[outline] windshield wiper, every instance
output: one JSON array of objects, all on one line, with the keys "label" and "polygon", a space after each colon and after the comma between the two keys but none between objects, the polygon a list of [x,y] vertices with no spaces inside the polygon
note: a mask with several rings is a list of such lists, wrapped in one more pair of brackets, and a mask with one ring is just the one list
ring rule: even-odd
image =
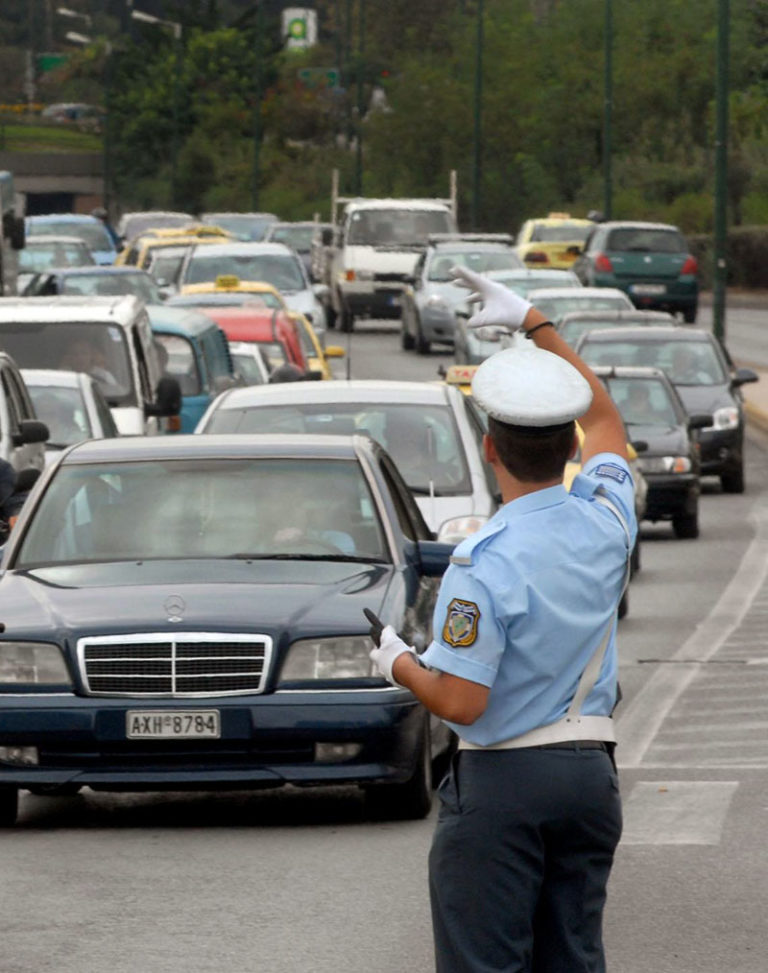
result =
[{"label": "windshield wiper", "polygon": [[287,560],[310,561],[332,561],[362,563],[387,563],[382,556],[368,556],[339,554],[279,553],[257,553],[239,552],[228,556],[227,559],[250,560]]}]

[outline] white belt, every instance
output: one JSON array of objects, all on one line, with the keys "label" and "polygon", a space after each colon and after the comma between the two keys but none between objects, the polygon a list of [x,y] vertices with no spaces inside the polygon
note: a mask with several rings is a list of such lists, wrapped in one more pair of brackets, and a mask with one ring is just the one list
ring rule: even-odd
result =
[{"label": "white belt", "polygon": [[[582,704],[594,687],[599,676],[615,618],[613,614],[601,640],[584,669],[565,717],[555,723],[535,728],[519,736],[487,745],[479,745],[460,739],[457,748],[471,750],[504,750],[583,740],[593,740],[609,742],[616,742],[614,724],[611,716],[581,716]],[[627,537],[628,557],[622,593],[629,579],[629,529],[622,515],[613,503],[604,494],[596,494],[596,500],[611,510],[621,523]]]}]

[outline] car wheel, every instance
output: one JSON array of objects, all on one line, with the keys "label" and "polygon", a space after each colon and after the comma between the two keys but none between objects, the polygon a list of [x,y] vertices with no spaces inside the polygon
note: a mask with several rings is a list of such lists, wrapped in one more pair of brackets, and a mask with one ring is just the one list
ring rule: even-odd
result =
[{"label": "car wheel", "polygon": [[16,821],[18,813],[18,788],[4,787],[0,789],[0,827],[10,827],[14,825]]},{"label": "car wheel", "polygon": [[628,614],[629,604],[629,598],[628,589],[625,588],[618,606],[618,610],[617,613],[618,619],[622,619]]},{"label": "car wheel", "polygon": [[383,818],[404,820],[419,819],[426,817],[432,806],[432,756],[428,714],[425,714],[418,757],[413,775],[406,782],[395,784],[373,785],[366,789],[366,807],[370,816],[379,819]]},{"label": "car wheel", "polygon": [[426,355],[430,353],[431,349],[431,342],[425,339],[419,323],[417,321],[416,330],[415,346],[417,352],[422,355]]},{"label": "car wheel", "polygon": [[354,329],[354,316],[350,310],[342,303],[339,318],[339,323],[340,331],[346,333],[351,333]]},{"label": "car wheel", "polygon": [[404,319],[401,324],[401,346],[403,350],[409,351],[414,349],[415,343],[413,336],[408,331],[405,325]]},{"label": "car wheel", "polygon": [[693,539],[699,537],[698,507],[693,513],[683,513],[673,516],[672,523],[674,533],[677,538],[682,539]]},{"label": "car wheel", "polygon": [[723,492],[736,494],[745,492],[745,481],[743,464],[739,467],[728,471],[720,475],[721,485]]},{"label": "car wheel", "polygon": [[697,315],[697,307],[696,305],[683,309],[683,318],[685,322],[690,324],[695,323]]}]

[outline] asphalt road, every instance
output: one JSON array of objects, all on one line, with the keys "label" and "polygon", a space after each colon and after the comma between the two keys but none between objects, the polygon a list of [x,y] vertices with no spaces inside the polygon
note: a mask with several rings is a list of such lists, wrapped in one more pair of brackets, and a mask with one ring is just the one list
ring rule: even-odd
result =
[{"label": "asphalt road", "polygon": [[[24,795],[18,828],[0,834],[0,905],[5,923],[1,973],[144,973],[215,971],[282,973],[396,973],[432,970],[425,862],[436,812],[424,822],[384,823],[367,821],[355,790],[330,792],[284,791],[228,794],[81,795],[54,799]],[[629,614],[620,627],[621,678],[626,698],[619,709],[620,770],[625,806],[625,832],[612,879],[605,926],[610,970],[627,973],[765,973],[768,942],[763,906],[768,890],[768,852],[763,837],[768,817],[768,751],[766,617],[768,610],[765,547],[768,536],[768,454],[764,441],[749,439],[746,494],[725,497],[712,482],[703,496],[700,539],[678,542],[664,525],[643,529],[643,568],[631,586]],[[450,357],[439,352],[424,358],[400,352],[396,325],[366,322],[351,338],[353,377],[431,378]]]}]

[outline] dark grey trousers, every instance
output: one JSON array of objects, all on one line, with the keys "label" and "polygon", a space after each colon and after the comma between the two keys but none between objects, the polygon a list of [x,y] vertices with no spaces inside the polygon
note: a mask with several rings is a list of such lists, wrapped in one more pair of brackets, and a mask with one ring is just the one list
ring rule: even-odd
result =
[{"label": "dark grey trousers", "polygon": [[622,826],[618,781],[610,756],[600,749],[525,749],[492,751],[459,751],[439,789],[440,811],[429,859],[430,887],[437,973],[605,973],[602,938],[602,916],[608,878]]}]

